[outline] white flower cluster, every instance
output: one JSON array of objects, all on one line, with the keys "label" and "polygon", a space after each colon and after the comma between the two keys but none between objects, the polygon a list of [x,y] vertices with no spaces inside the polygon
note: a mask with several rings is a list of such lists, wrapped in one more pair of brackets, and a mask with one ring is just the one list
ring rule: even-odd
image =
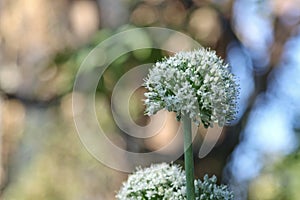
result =
[{"label": "white flower cluster", "polygon": [[[136,172],[129,176],[127,182],[125,182],[116,196],[117,200],[186,200],[186,182],[184,170],[182,170],[180,166],[173,164],[160,163],[162,164],[154,164],[147,168],[143,169],[139,168]],[[216,185],[217,180],[215,176],[209,178],[206,174],[203,181],[199,180],[194,181],[195,188],[195,192],[196,200],[233,200],[233,193],[229,190],[227,186],[223,185]]]},{"label": "white flower cluster", "polygon": [[185,175],[183,170],[178,165],[162,163],[163,164],[154,164],[147,168],[143,169],[139,168],[134,174],[130,175],[126,183],[123,183],[123,186],[116,196],[117,200],[185,200],[186,187],[185,186]]},{"label": "white flower cluster", "polygon": [[195,190],[196,200],[230,200],[234,199],[234,195],[233,195],[232,191],[230,191],[226,185],[217,185],[217,180],[216,176],[211,176],[213,177],[209,178],[208,175],[205,175],[203,181],[199,180],[195,180]]},{"label": "white flower cluster", "polygon": [[228,65],[224,63],[222,59],[216,55],[215,51],[207,49],[199,49],[189,52],[180,52],[171,57],[167,58],[160,62],[157,62],[149,72],[144,84],[148,91],[145,94],[146,115],[152,115],[162,109],[175,112],[177,113],[177,118],[180,119],[182,114],[188,115],[198,125],[202,122],[205,127],[212,126],[214,122],[219,124],[219,126],[223,126],[235,118],[236,112],[236,102],[239,91],[234,75],[230,71]]}]

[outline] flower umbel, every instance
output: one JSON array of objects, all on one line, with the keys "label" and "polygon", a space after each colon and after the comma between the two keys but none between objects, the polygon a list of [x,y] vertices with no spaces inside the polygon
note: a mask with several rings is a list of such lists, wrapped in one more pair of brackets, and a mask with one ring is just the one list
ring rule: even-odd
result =
[{"label": "flower umbel", "polygon": [[200,49],[189,52],[180,52],[171,57],[163,59],[161,62],[157,62],[149,72],[149,74],[145,81],[144,86],[149,90],[145,94],[146,115],[152,115],[162,109],[175,112],[177,113],[177,118],[180,119],[182,114],[186,114],[198,125],[202,122],[205,127],[212,126],[214,122],[222,126],[228,123],[235,118],[236,112],[236,102],[239,91],[235,76],[231,73],[228,65],[224,63],[222,59],[216,55],[215,51],[207,49]]},{"label": "flower umbel", "polygon": [[130,175],[126,183],[123,183],[123,186],[116,196],[117,200],[160,200],[158,199],[167,200],[182,200],[186,199],[185,196],[186,189],[185,188],[185,175],[183,170],[178,165],[162,163],[163,164],[154,164],[149,167],[144,169],[138,168],[134,174]]},{"label": "flower umbel", "polygon": [[[138,168],[136,172],[129,176],[127,182],[125,182],[116,196],[117,200],[186,200],[186,181],[185,177],[184,172],[179,165],[163,163],[159,164],[154,164],[149,167],[144,169]],[[195,180],[194,183],[196,197],[196,200],[233,200],[234,197],[232,191],[230,191],[226,185],[217,185],[217,179],[214,175],[210,178],[205,174],[203,181],[199,180]]]}]

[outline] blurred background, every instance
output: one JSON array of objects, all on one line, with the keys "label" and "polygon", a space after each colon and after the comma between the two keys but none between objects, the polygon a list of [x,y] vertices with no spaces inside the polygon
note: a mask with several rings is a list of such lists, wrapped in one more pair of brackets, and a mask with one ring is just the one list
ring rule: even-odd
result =
[{"label": "blurred background", "polygon": [[[53,200],[112,199],[127,175],[109,168],[99,162],[88,153],[80,141],[74,125],[71,106],[72,98],[72,88],[76,73],[82,61],[97,44],[122,30],[138,27],[156,26],[174,29],[190,36],[204,46],[216,50],[218,55],[230,63],[233,72],[239,78],[241,90],[238,117],[232,124],[224,129],[222,135],[213,151],[203,159],[196,158],[203,133],[200,129],[195,141],[195,165],[196,175],[199,179],[205,174],[216,174],[221,182],[228,184],[234,191],[236,199],[263,200],[297,200],[300,195],[300,151],[299,147],[300,119],[300,0],[158,0],[26,0],[0,0],[0,131],[1,135],[0,198],[7,200],[27,200],[38,199]],[[168,53],[153,49],[142,52],[131,52],[121,57],[109,67],[100,81],[96,96],[96,105],[98,118],[109,134],[108,137],[125,149],[135,152],[151,151],[162,146],[172,138],[178,124],[171,114],[168,125],[156,136],[147,140],[136,139],[125,134],[117,127],[111,115],[110,100],[114,85],[123,74],[134,66],[159,60]],[[143,89],[135,91],[131,99],[132,103],[130,109],[133,119],[140,125],[147,124],[147,118],[143,116]],[[174,48],[184,46],[184,42],[174,35],[165,42]],[[144,35],[145,40],[151,41],[151,37]],[[182,163],[182,157],[175,162]]]}]

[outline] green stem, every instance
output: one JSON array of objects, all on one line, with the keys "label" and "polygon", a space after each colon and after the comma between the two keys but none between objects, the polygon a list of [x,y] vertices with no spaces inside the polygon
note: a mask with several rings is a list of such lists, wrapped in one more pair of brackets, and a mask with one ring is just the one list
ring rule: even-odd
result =
[{"label": "green stem", "polygon": [[182,117],[183,122],[184,142],[184,152],[185,170],[186,178],[187,196],[187,200],[195,200],[194,181],[194,164],[193,157],[192,140],[191,121],[191,120],[188,116],[184,115]]}]

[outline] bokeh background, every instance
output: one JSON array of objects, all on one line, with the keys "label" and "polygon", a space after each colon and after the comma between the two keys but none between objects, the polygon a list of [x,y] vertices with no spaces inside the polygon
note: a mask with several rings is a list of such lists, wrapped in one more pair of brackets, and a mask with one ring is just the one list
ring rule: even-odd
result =
[{"label": "bokeh background", "polygon": [[[113,199],[116,192],[127,177],[126,173],[116,171],[100,163],[87,152],[77,136],[71,109],[73,81],[80,64],[91,50],[102,41],[121,31],[135,27],[157,26],[173,29],[189,35],[205,47],[213,49],[232,66],[232,70],[239,78],[241,90],[238,117],[232,124],[224,129],[222,135],[213,151],[203,159],[198,159],[197,155],[203,132],[200,130],[195,141],[195,165],[196,175],[199,179],[205,174],[216,174],[220,182],[227,183],[234,190],[236,199],[263,200],[297,200],[300,196],[300,152],[299,148],[300,114],[300,0],[145,0],[141,1],[133,0],[0,0],[0,127],[1,139],[0,198],[6,200],[26,200],[39,199],[52,200]],[[174,131],[178,125],[172,115],[168,118],[169,123],[160,134],[147,141],[130,137],[118,129],[111,115],[110,98],[114,85],[123,74],[134,66],[155,61],[168,54],[155,49],[141,52],[133,52],[121,57],[108,68],[100,82],[96,95],[96,105],[98,118],[109,134],[108,137],[123,148],[135,152],[151,151],[160,147],[170,140]],[[132,103],[130,108],[133,119],[140,125],[146,124],[148,119],[143,116],[143,105],[141,101],[143,89],[136,91],[131,99]],[[175,49],[185,45],[175,34],[166,41],[166,45],[171,45]],[[145,39],[151,42],[151,38],[146,35]],[[182,157],[175,162],[182,163]]]}]

